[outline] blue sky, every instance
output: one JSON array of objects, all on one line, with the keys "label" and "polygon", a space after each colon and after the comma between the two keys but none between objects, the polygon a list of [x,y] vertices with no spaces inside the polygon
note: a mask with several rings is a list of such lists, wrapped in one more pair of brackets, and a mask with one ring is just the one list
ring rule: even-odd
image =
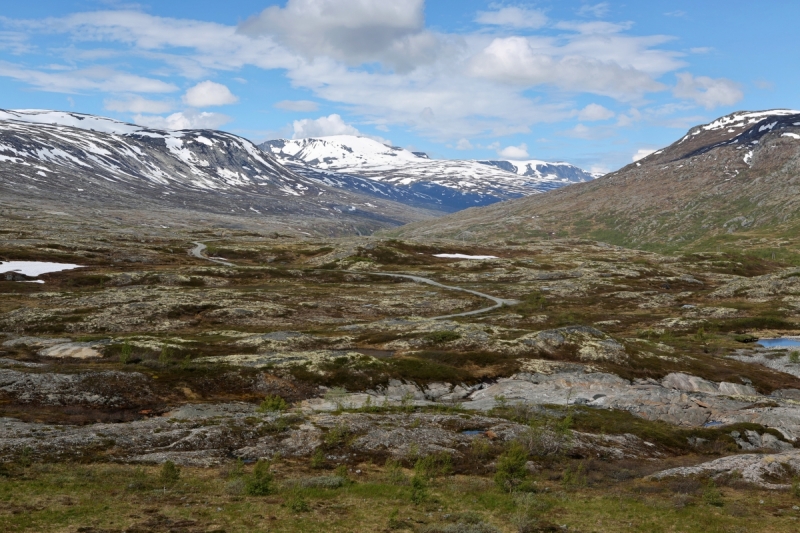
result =
[{"label": "blue sky", "polygon": [[5,2],[0,13],[0,107],[57,109],[104,115],[155,127],[209,127],[227,130],[255,140],[348,133],[369,136],[443,158],[564,160],[595,171],[610,171],[629,163],[635,156],[671,143],[692,126],[740,109],[800,108],[800,49],[795,42],[800,3],[774,1],[758,3],[730,0],[628,2],[440,0],[194,0],[190,1],[38,0],[31,2]]}]

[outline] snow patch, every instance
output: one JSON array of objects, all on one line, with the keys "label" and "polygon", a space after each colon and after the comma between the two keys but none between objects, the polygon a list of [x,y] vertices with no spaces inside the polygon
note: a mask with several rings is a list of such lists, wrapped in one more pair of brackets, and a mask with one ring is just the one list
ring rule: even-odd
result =
[{"label": "snow patch", "polygon": [[454,254],[434,254],[434,257],[441,258],[465,259],[470,260],[482,260],[497,259],[497,256],[485,255],[476,255]]},{"label": "snow patch", "polygon": [[82,265],[29,261],[12,261],[8,262],[0,262],[0,273],[17,272],[27,276],[35,277],[44,274],[82,268]]}]

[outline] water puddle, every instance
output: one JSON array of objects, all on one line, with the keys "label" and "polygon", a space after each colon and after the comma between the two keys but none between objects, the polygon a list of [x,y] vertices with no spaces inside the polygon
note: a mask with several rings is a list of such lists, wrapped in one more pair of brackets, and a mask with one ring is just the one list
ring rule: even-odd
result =
[{"label": "water puddle", "polygon": [[482,435],[486,433],[486,431],[484,430],[465,430],[461,432],[463,435],[474,436]]},{"label": "water puddle", "polygon": [[757,344],[765,348],[778,349],[800,348],[800,338],[788,338],[784,337],[782,338],[778,338],[758,339]]}]

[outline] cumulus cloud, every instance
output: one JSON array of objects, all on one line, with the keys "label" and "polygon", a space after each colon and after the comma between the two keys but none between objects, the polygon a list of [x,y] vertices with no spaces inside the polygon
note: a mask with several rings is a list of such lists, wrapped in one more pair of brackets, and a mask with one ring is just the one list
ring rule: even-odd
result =
[{"label": "cumulus cloud", "polygon": [[180,130],[187,129],[217,129],[231,121],[231,117],[223,114],[210,112],[200,112],[193,110],[186,110],[188,111],[174,113],[166,117],[153,115],[144,115],[138,114],[134,116],[134,123],[151,128],[158,129]]},{"label": "cumulus cloud", "polygon": [[248,35],[270,35],[307,58],[323,56],[333,58],[354,65],[372,61],[383,61],[400,70],[407,70],[426,60],[438,43],[437,38],[424,29],[424,0],[387,1],[383,0],[288,0],[285,7],[273,6],[267,8],[258,15],[244,22],[240,27],[241,32]]},{"label": "cumulus cloud", "polygon": [[529,155],[526,143],[522,143],[518,146],[509,146],[502,149],[497,152],[499,156],[509,159],[514,160],[521,160],[529,158]]},{"label": "cumulus cloud", "polygon": [[738,84],[729,79],[721,78],[715,79],[703,76],[694,77],[691,73],[677,73],[678,82],[672,92],[675,97],[691,100],[708,109],[723,106],[732,105],[740,101],[744,96]]},{"label": "cumulus cloud", "polygon": [[656,151],[655,149],[639,149],[632,157],[632,162],[636,162],[650,155]]},{"label": "cumulus cloud", "polygon": [[273,107],[283,110],[297,112],[312,112],[318,110],[318,105],[316,102],[305,100],[299,100],[295,101],[289,100],[284,100],[276,103]]},{"label": "cumulus cloud", "polygon": [[518,84],[522,86],[552,85],[571,91],[592,93],[609,96],[622,100],[639,99],[644,93],[664,90],[664,86],[653,79],[649,73],[628,65],[603,57],[594,57],[587,55],[566,54],[559,57],[536,41],[523,37],[509,37],[496,39],[472,60],[470,67],[474,76],[500,82]]},{"label": "cumulus cloud", "polygon": [[233,104],[238,102],[238,98],[225,85],[209,81],[203,81],[187,90],[183,98],[184,103],[190,106],[199,108],[204,107],[219,106]]},{"label": "cumulus cloud", "polygon": [[588,105],[579,112],[578,117],[580,120],[587,121],[597,121],[606,120],[615,116],[615,113],[601,105],[593,103]]},{"label": "cumulus cloud", "polygon": [[110,99],[104,101],[104,108],[110,111],[126,113],[149,114],[158,114],[170,112],[173,108],[172,102],[159,101],[146,99],[140,96],[131,96],[123,99]]},{"label": "cumulus cloud", "polygon": [[332,114],[326,117],[321,117],[317,119],[305,119],[294,121],[293,126],[294,133],[292,138],[297,139],[313,137],[321,137],[339,135],[350,135],[357,136],[361,135],[358,129],[348,124],[337,114]]},{"label": "cumulus cloud", "polygon": [[514,6],[510,6],[491,11],[483,11],[479,12],[476,18],[476,22],[487,25],[495,25],[516,28],[538,29],[546,25],[548,19],[542,11],[528,8]]}]

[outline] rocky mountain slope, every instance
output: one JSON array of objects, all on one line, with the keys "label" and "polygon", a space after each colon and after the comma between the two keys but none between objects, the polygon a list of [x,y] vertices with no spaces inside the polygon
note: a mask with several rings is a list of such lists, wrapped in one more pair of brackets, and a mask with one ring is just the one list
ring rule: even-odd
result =
[{"label": "rocky mountain slope", "polygon": [[340,186],[366,191],[409,204],[451,212],[470,207],[487,205],[508,199],[524,197],[573,183],[592,180],[594,176],[570,164],[535,161],[514,162],[505,161],[439,160],[429,158],[426,154],[388,146],[368,138],[343,135],[327,137],[290,140],[281,139],[264,142],[260,147],[274,155],[284,164],[299,174],[315,179],[339,181]]},{"label": "rocky mountain slope", "polygon": [[758,112],[738,112],[693,128],[677,142],[619,170],[594,181],[502,204],[452,215],[424,225],[411,225],[398,232],[406,236],[427,237],[455,237],[466,232],[478,238],[499,239],[522,239],[552,235],[588,237],[623,245],[664,249],[697,248],[761,237],[780,238],[794,236],[799,226],[800,188],[800,111],[771,110]]},{"label": "rocky mountain slope", "polygon": [[430,213],[393,202],[332,187],[292,172],[246,139],[224,132],[208,130],[165,131],[146,128],[96,116],[52,111],[23,110],[19,111],[0,111],[0,195],[8,202],[43,202],[74,211],[81,206],[150,210],[176,208],[189,211],[239,217],[319,220],[321,227],[337,228],[334,232],[369,232],[375,229],[430,217]]}]

